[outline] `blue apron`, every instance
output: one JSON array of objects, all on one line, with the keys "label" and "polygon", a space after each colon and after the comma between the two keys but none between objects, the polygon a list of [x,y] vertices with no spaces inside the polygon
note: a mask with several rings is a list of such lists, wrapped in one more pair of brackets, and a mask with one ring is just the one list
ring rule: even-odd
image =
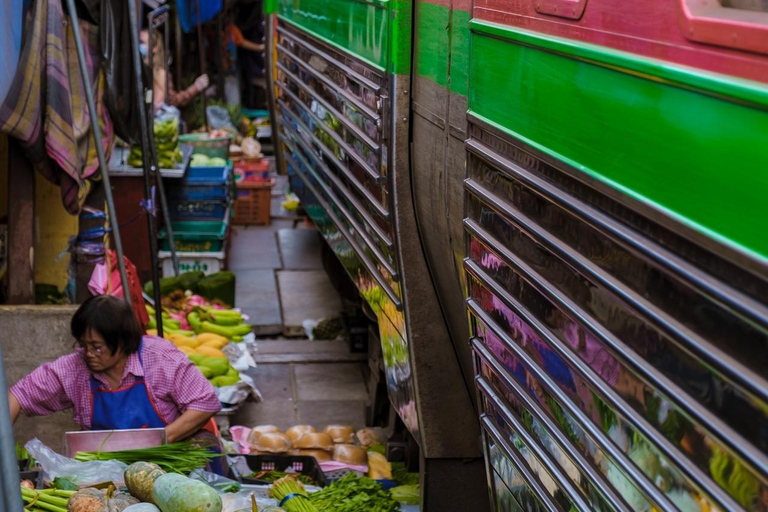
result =
[{"label": "blue apron", "polygon": [[[135,381],[131,386],[114,390],[106,389],[91,375],[92,418],[91,425],[91,430],[108,430],[150,428],[164,428],[168,424],[162,417],[156,408],[143,377],[135,376]],[[209,470],[220,475],[224,475],[224,468],[221,457],[209,461]],[[213,436],[213,440],[217,440],[215,435],[211,434],[205,428],[197,434],[206,437]],[[143,370],[142,341],[138,350],[139,362]],[[218,444],[209,448],[212,452],[221,454],[222,450]]]},{"label": "blue apron", "polygon": [[[157,411],[147,388],[144,378],[136,376],[133,384],[129,387],[112,390],[103,388],[101,384],[91,374],[92,417],[91,430],[105,430],[151,428],[163,428],[168,424]],[[143,369],[142,348],[143,342],[141,342],[138,351],[140,364]]]}]

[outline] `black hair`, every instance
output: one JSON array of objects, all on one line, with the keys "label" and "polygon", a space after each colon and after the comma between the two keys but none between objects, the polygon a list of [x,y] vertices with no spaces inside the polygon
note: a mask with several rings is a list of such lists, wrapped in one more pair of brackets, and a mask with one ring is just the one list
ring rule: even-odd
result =
[{"label": "black hair", "polygon": [[138,351],[142,336],[142,330],[129,304],[121,298],[107,295],[99,295],[87,299],[76,311],[71,322],[71,333],[76,340],[80,340],[88,331],[92,330],[102,336],[112,355],[119,351],[124,354],[128,355]]}]

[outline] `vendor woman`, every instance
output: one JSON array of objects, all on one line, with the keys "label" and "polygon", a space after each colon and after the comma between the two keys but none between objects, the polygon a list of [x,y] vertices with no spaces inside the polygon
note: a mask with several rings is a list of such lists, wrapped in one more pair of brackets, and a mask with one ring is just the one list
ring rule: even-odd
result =
[{"label": "vendor woman", "polygon": [[[165,428],[167,443],[191,439],[216,441],[216,427],[212,417],[222,408],[213,387],[181,351],[165,339],[142,335],[141,328],[128,304],[120,298],[103,295],[90,298],[81,305],[72,318],[71,331],[74,338],[74,352],[42,365],[16,383],[8,392],[12,421],[22,412],[29,416],[45,415],[72,408],[75,422],[87,430]],[[222,471],[216,463],[211,470]]]}]

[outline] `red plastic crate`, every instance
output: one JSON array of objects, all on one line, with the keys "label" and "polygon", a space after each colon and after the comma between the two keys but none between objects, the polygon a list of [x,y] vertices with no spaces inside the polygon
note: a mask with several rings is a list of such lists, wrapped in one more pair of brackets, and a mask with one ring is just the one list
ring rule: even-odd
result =
[{"label": "red plastic crate", "polygon": [[268,225],[270,222],[271,192],[274,185],[274,180],[266,181],[250,181],[237,183],[237,196],[235,202],[235,209],[233,223],[237,224],[256,225]]},{"label": "red plastic crate", "polygon": [[236,181],[241,182],[246,182],[257,181],[264,182],[269,180],[269,161],[265,159],[262,159],[258,161],[246,161],[242,160],[233,164],[236,176],[243,176]]}]

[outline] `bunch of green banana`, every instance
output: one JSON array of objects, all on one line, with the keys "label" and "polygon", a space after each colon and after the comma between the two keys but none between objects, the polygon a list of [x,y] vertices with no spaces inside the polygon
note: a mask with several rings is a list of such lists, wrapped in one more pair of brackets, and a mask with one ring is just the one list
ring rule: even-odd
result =
[{"label": "bunch of green banana", "polygon": [[187,315],[187,321],[196,333],[206,332],[216,334],[236,342],[242,341],[243,337],[252,332],[252,326],[245,323],[241,313],[237,311],[209,308],[198,307]]},{"label": "bunch of green banana", "polygon": [[[155,121],[153,128],[159,168],[176,168],[177,162],[182,162],[182,157],[178,143],[179,138],[178,127],[178,119],[174,118],[161,121]],[[135,167],[143,167],[142,152],[141,147],[133,146],[127,160],[128,165]]]}]

